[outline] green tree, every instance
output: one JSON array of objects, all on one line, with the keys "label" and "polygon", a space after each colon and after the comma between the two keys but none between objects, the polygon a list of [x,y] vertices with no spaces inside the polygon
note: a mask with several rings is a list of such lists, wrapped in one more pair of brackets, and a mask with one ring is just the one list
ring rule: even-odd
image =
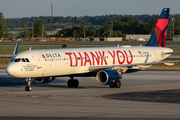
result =
[{"label": "green tree", "polygon": [[51,27],[49,26],[46,26],[46,30],[49,31],[53,31],[55,30]]},{"label": "green tree", "polygon": [[20,38],[23,38],[24,32],[23,34],[23,29],[22,26],[19,32],[20,32]]},{"label": "green tree", "polygon": [[[45,27],[44,21],[42,19],[38,18],[34,20],[34,37],[46,37],[48,35],[46,34],[46,27]],[[42,34],[43,33],[43,34]],[[43,35],[43,36],[42,36]]]},{"label": "green tree", "polygon": [[125,37],[125,34],[122,33],[122,31],[117,30],[113,32],[113,37]]},{"label": "green tree", "polygon": [[7,29],[7,24],[5,24],[4,30],[4,34],[3,32],[5,38],[8,39],[9,38],[8,27]]},{"label": "green tree", "polygon": [[[157,18],[154,18],[154,19],[144,23],[140,21],[139,21],[135,18],[131,17],[123,18],[118,21],[113,21],[113,33],[113,37],[125,37],[126,34],[151,34],[155,25],[157,21]],[[84,27],[86,24],[84,20],[82,20],[82,22],[81,26],[77,27],[78,26],[73,26],[70,28],[64,29],[58,32],[57,36],[61,36],[62,33],[64,37],[80,37],[84,36],[84,28],[85,28],[85,32],[87,36],[102,37],[109,37],[110,35],[110,27],[112,23],[112,22],[107,24],[108,25],[102,26],[96,26],[90,25],[89,27]],[[180,29],[177,28],[176,27],[176,31],[177,35],[179,33],[180,35]],[[176,23],[177,21],[176,25],[180,24],[177,19]],[[178,27],[180,28],[180,26]]]},{"label": "green tree", "polygon": [[30,38],[30,34],[28,28],[27,30],[28,24],[27,22],[24,22],[23,25],[24,28],[21,27],[20,32],[20,38]]},{"label": "green tree", "polygon": [[13,34],[11,33],[8,34],[8,39],[12,41],[13,39]]},{"label": "green tree", "polygon": [[24,38],[30,38],[30,34],[28,28],[27,30],[28,24],[27,22],[22,23],[24,24]]},{"label": "green tree", "polygon": [[0,38],[5,37],[9,36],[8,35],[8,31],[6,22],[4,21],[4,17],[2,12],[0,12]]},{"label": "green tree", "polygon": [[[175,19],[171,22],[173,23],[174,21],[174,35],[180,35],[180,17]],[[172,24],[172,28],[173,30],[173,26]]]}]

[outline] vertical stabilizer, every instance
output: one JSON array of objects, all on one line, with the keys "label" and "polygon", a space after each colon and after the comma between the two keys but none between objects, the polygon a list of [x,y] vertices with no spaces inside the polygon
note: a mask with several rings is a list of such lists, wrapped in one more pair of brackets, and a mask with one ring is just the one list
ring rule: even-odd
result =
[{"label": "vertical stabilizer", "polygon": [[160,16],[158,20],[151,36],[148,42],[145,46],[154,46],[165,47],[167,33],[167,29],[169,17],[169,14],[170,8],[164,8],[162,11]]}]

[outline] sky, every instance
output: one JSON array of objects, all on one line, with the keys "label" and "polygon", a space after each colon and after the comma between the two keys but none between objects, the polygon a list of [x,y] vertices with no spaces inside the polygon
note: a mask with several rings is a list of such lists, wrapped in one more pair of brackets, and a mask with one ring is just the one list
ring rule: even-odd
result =
[{"label": "sky", "polygon": [[0,0],[0,12],[2,12],[5,18],[18,18],[29,17],[36,16],[34,17],[45,16],[50,16],[51,14],[51,3],[54,3],[53,15],[56,16],[73,16],[71,17],[78,16],[76,17],[88,15],[89,16],[110,15],[114,14],[121,15],[134,15],[151,14],[149,15],[156,14],[160,14],[163,8],[170,8],[170,14],[179,14],[180,12],[180,0]]}]

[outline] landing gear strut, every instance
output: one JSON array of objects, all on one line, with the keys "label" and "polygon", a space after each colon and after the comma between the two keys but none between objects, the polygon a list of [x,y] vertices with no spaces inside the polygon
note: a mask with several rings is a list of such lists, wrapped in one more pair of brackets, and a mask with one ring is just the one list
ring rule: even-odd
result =
[{"label": "landing gear strut", "polygon": [[77,79],[73,79],[73,77],[70,78],[72,79],[69,79],[67,83],[68,87],[73,88],[71,87],[77,88],[79,85],[79,81]]},{"label": "landing gear strut", "polygon": [[31,91],[32,90],[31,83],[31,78],[27,78],[26,81],[28,82],[26,88],[25,86],[25,91]]},{"label": "landing gear strut", "polygon": [[108,86],[110,86],[110,88],[120,88],[121,86],[121,82],[119,81],[115,83],[114,83]]}]

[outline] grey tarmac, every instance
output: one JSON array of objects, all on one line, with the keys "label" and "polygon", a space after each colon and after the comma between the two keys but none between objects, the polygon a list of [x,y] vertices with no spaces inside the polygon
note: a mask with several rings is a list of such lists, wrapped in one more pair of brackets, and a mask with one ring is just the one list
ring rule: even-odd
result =
[{"label": "grey tarmac", "polygon": [[24,91],[24,88],[26,83],[24,79],[13,78],[6,74],[5,69],[0,69],[0,83],[5,83],[0,85],[0,115],[2,119],[12,117],[18,118],[19,117],[26,117],[30,118],[35,119],[39,117],[53,118],[76,119],[80,118],[83,119],[100,119],[98,118],[106,119],[119,118],[123,119],[126,118],[127,120],[136,119],[180,119],[180,104],[172,103],[165,103],[129,101],[123,100],[109,99],[97,97],[101,95],[117,93],[133,92],[144,91],[167,90],[178,89],[180,88],[180,71],[140,71],[135,73],[127,74],[123,74],[122,85],[121,89],[113,88],[109,88],[109,86],[104,86],[99,84],[93,76],[88,78],[84,77],[75,78],[79,80],[80,84],[79,88],[68,88],[66,83],[69,78],[67,77],[59,77],[52,82],[47,84],[33,84],[33,91],[30,92]]}]

